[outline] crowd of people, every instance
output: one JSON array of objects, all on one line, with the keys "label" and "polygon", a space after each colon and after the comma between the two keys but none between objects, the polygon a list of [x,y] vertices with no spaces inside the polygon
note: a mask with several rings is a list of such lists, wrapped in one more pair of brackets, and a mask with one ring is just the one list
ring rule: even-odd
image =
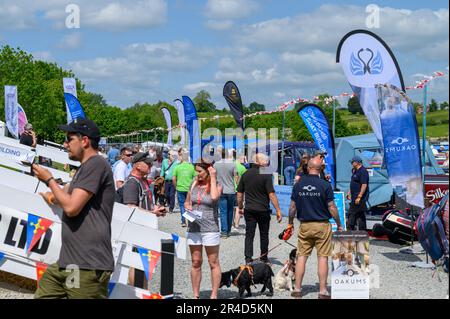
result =
[{"label": "crowd of people", "polygon": [[[181,227],[187,227],[186,237],[192,260],[191,277],[194,297],[198,298],[200,294],[201,271],[204,249],[210,266],[212,282],[211,298],[217,298],[221,275],[219,249],[221,240],[226,240],[231,234],[231,230],[239,227],[241,216],[245,221],[245,236],[243,258],[248,266],[256,262],[270,263],[268,254],[271,215],[270,202],[275,209],[277,222],[282,222],[282,214],[274,188],[273,176],[264,170],[269,164],[269,156],[259,153],[254,155],[250,165],[244,155],[237,159],[236,150],[218,149],[218,156],[215,161],[200,160],[192,164],[188,150],[182,148],[166,150],[154,147],[144,150],[139,145],[118,147],[114,144],[106,154],[99,153],[100,130],[92,121],[82,119],[60,127],[66,134],[65,146],[70,159],[81,163],[70,184],[61,189],[49,171],[40,165],[32,164],[34,175],[49,187],[50,191],[42,195],[50,204],[61,206],[64,212],[62,220],[62,246],[58,262],[50,266],[42,278],[35,298],[106,298],[109,278],[114,268],[111,243],[111,222],[113,205],[115,201],[131,207],[137,207],[159,217],[174,213],[177,199],[180,212]],[[291,178],[294,184],[289,212],[288,230],[294,228],[294,217],[299,220],[296,274],[296,288],[291,296],[301,298],[301,285],[306,262],[314,247],[317,251],[320,288],[319,298],[324,299],[330,298],[326,286],[328,270],[328,258],[331,254],[331,228],[329,220],[334,218],[340,231],[342,226],[338,215],[328,174],[324,170],[324,152],[317,151],[303,157],[300,165]],[[359,156],[352,159],[353,171],[351,186],[348,196],[352,203],[349,229],[365,229],[364,210],[368,192],[368,175]],[[83,288],[76,290],[67,286],[65,268],[73,264],[80,266]],[[129,284],[148,290],[148,284],[143,270],[129,269]],[[260,233],[260,254],[255,258],[253,245],[257,225]]]}]

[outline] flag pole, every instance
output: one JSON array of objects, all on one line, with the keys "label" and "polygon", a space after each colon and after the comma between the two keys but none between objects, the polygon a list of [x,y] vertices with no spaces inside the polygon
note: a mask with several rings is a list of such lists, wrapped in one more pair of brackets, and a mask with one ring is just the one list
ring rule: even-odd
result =
[{"label": "flag pole", "polygon": [[423,184],[425,183],[426,163],[426,123],[427,103],[427,89],[428,85],[426,84],[425,83],[423,90],[423,111],[422,116],[423,114],[422,129],[422,166],[422,171],[423,175],[422,176],[423,180]]},{"label": "flag pole", "polygon": [[333,137],[335,137],[335,123],[336,107],[336,99],[333,99],[333,115],[332,130]]},{"label": "flag pole", "polygon": [[285,142],[285,110],[287,109],[283,109],[282,124],[282,144],[281,163],[281,184],[284,185],[285,185],[284,166],[284,158],[285,152],[284,148]]}]

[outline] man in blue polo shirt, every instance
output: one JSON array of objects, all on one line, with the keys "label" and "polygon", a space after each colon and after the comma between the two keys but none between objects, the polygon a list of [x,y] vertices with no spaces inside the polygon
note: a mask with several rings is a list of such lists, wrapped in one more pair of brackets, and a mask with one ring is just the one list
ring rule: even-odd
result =
[{"label": "man in blue polo shirt", "polygon": [[362,163],[362,159],[358,156],[354,156],[351,161],[352,166],[353,166],[349,192],[347,194],[347,199],[351,200],[348,213],[348,230],[356,230],[356,226],[358,226],[358,230],[366,230],[366,203],[368,199],[369,193],[369,175],[367,170]]},{"label": "man in blue polo shirt", "polygon": [[319,299],[330,299],[330,295],[327,290],[328,264],[328,258],[332,252],[332,229],[329,219],[333,217],[338,227],[338,231],[342,231],[338,211],[334,201],[334,196],[332,188],[329,182],[319,177],[322,168],[323,158],[319,156],[314,156],[308,162],[308,174],[303,176],[298,183],[294,185],[291,198],[291,203],[289,211],[289,223],[288,228],[293,228],[294,216],[301,222],[298,233],[297,258],[295,273],[295,289],[291,295],[297,298],[302,298],[301,287],[307,260],[315,246],[317,251],[318,261],[318,271],[320,290],[318,295]]}]

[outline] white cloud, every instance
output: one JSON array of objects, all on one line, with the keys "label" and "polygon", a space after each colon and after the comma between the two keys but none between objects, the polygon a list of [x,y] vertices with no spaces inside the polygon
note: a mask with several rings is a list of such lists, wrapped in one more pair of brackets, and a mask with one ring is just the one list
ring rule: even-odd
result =
[{"label": "white cloud", "polygon": [[327,71],[333,70],[337,70],[341,67],[335,62],[335,55],[330,53],[319,50],[312,50],[311,52],[298,54],[300,53],[285,52],[281,54],[280,60],[285,64],[286,68],[294,69],[300,71],[304,73],[311,73]]},{"label": "white cloud", "polygon": [[199,83],[194,83],[185,85],[183,88],[183,90],[191,92],[197,92],[203,90],[208,90],[216,88],[218,86],[216,83],[208,82],[197,82]]},{"label": "white cloud", "polygon": [[59,44],[58,45],[59,48],[66,50],[72,50],[76,49],[80,47],[82,38],[81,33],[73,31],[71,33],[63,37]]},{"label": "white cloud", "polygon": [[7,29],[23,29],[37,27],[36,17],[41,14],[44,18],[53,22],[55,27],[60,28],[65,28],[65,21],[69,14],[65,12],[66,6],[70,4],[75,3],[80,8],[80,23],[81,27],[87,26],[99,29],[113,31],[134,28],[147,28],[159,26],[165,23],[167,19],[167,0],[117,0],[113,2],[109,0],[98,0],[94,1],[86,0],[79,0],[75,2],[72,0],[50,0],[46,1],[24,0],[17,0],[12,3],[0,3],[0,27]]},{"label": "white cloud", "polygon": [[49,51],[37,51],[31,53],[36,61],[37,60],[48,62],[55,62],[52,53]]},{"label": "white cloud", "polygon": [[235,25],[234,21],[240,19],[250,16],[254,12],[259,8],[259,4],[255,1],[251,0],[208,0],[206,4],[205,12],[205,16],[209,18],[205,23],[205,27],[209,29],[221,31],[231,29]]},{"label": "white cloud", "polygon": [[223,30],[227,30],[232,28],[234,24],[235,23],[231,20],[208,20],[207,22],[206,20],[205,26],[210,29],[222,31]]},{"label": "white cloud", "polygon": [[437,42],[430,45],[426,47],[424,47],[418,50],[418,57],[429,61],[443,61],[447,60],[448,62],[449,50],[449,39],[447,38],[448,39],[441,41],[443,42]]},{"label": "white cloud", "polygon": [[257,2],[250,0],[208,0],[206,7],[206,16],[212,19],[223,20],[238,19],[246,17],[255,11],[258,7]]},{"label": "white cloud", "polygon": [[90,11],[87,13],[81,15],[86,17],[86,25],[109,30],[121,30],[126,28],[152,27],[161,25],[166,22],[167,10],[167,3],[163,0],[142,0],[140,1],[130,1],[121,3],[119,2],[110,3],[104,7],[99,11]]},{"label": "white cloud", "polygon": [[5,3],[0,3],[0,28],[8,30],[13,29],[25,29],[31,27],[35,25],[35,20],[30,9],[21,5],[20,3],[7,3],[3,2]]},{"label": "white cloud", "polygon": [[131,60],[141,63],[141,64],[154,69],[159,70],[186,71],[194,70],[206,63],[213,55],[212,49],[195,46],[189,42],[185,41],[175,41],[168,43],[137,43],[129,45],[125,50],[127,57]]},{"label": "white cloud", "polygon": [[[213,51],[207,48],[203,48],[186,41],[175,41],[167,43],[134,43],[125,47],[122,55],[114,57],[100,57],[92,59],[69,62],[69,66],[77,76],[89,85],[100,87],[116,87],[117,90],[112,91],[108,97],[108,101],[119,101],[132,104],[140,98],[148,101],[148,97],[168,100],[173,99],[174,92],[169,93],[164,92],[161,84],[167,77],[171,77],[176,73],[184,73],[188,74],[204,65],[212,56]],[[187,85],[185,89],[193,90],[197,88],[206,87],[212,88],[215,84],[206,82]],[[135,97],[130,93],[135,91]]]},{"label": "white cloud", "polygon": [[[242,32],[236,33],[236,38],[239,43],[260,48],[267,48],[280,51],[297,50],[303,51],[311,49],[335,52],[340,39],[347,33],[354,29],[367,29],[365,22],[367,15],[364,7],[344,5],[333,5],[325,4],[312,12],[276,19],[269,20],[243,27]],[[412,10],[395,9],[387,7],[381,9],[380,22],[380,28],[371,30],[379,35],[394,49],[413,50],[448,39],[448,9],[443,9],[436,11],[430,9]]]}]

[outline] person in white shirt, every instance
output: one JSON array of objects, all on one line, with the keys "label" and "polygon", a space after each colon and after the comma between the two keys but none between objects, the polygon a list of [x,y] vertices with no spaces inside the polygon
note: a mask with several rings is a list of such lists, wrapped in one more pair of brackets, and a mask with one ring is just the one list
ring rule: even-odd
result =
[{"label": "person in white shirt", "polygon": [[431,148],[432,152],[435,157],[439,154],[439,151],[433,146],[431,146]]},{"label": "person in white shirt", "polygon": [[116,189],[120,188],[124,183],[127,177],[129,176],[130,172],[129,168],[129,164],[131,161],[133,155],[132,150],[128,147],[123,147],[121,150],[120,154],[120,158],[121,158],[118,162],[114,167],[113,170],[114,181]]}]

